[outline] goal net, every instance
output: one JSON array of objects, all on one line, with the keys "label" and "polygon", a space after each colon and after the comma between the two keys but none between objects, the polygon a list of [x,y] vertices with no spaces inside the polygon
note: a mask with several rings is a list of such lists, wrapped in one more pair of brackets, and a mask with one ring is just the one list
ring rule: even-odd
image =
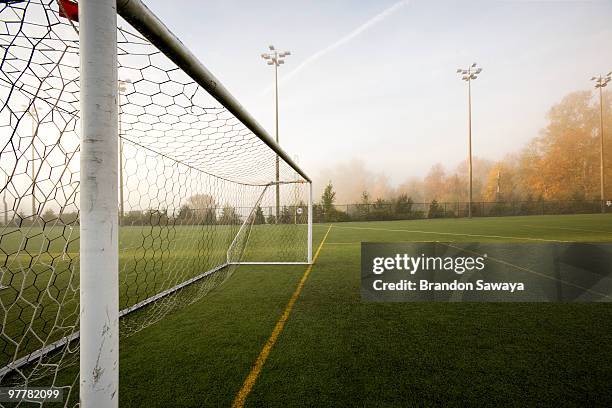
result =
[{"label": "goal net", "polygon": [[[309,179],[205,69],[185,71],[185,55],[153,38],[153,42],[148,32],[119,18],[117,32],[118,190],[119,310],[121,335],[129,335],[157,321],[176,308],[194,302],[225,281],[239,264],[266,263],[290,264],[311,262],[311,187]],[[0,1],[0,322],[0,386],[45,384],[65,388],[66,401],[78,401],[78,378],[61,374],[59,370],[79,361],[79,330],[80,234],[83,199],[80,195],[81,125],[79,22],[69,19],[77,5],[65,0]]]}]

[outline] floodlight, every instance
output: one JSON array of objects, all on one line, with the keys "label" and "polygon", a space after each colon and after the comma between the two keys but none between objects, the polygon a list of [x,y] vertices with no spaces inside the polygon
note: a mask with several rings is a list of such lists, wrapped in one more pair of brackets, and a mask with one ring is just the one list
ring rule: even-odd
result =
[{"label": "floodlight", "polygon": [[593,77],[592,76],[590,80],[595,80],[598,78],[594,76]]},{"label": "floodlight", "polygon": [[267,65],[272,65],[275,63],[273,61],[269,61],[268,60]]},{"label": "floodlight", "polygon": [[472,67],[476,67],[477,64],[474,62],[472,65]]},{"label": "floodlight", "polygon": [[462,73],[462,69],[457,69],[457,71],[455,71],[459,74]]},{"label": "floodlight", "polygon": [[285,61],[283,60],[279,60],[278,63],[279,65],[284,64]]},{"label": "floodlight", "polygon": [[269,49],[273,51],[274,49],[275,51],[275,49],[273,45],[269,45]]},{"label": "floodlight", "polygon": [[476,72],[478,74],[482,72],[482,68],[478,68]]}]

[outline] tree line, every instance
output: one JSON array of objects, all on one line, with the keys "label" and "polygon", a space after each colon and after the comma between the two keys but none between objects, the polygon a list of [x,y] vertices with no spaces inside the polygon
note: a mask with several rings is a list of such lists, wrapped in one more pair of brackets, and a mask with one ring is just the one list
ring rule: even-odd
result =
[{"label": "tree line", "polygon": [[[600,111],[599,102],[590,91],[577,91],[567,95],[549,111],[545,128],[522,149],[497,161],[474,158],[474,200],[489,202],[558,201],[564,200],[577,201],[599,200],[600,196]],[[423,179],[410,179],[398,187],[398,194],[405,193],[416,201],[460,202],[467,201],[468,189],[467,167],[465,161],[450,171],[439,164],[434,165]],[[603,100],[604,110],[604,166],[606,199],[612,198],[612,92],[605,92]]]},{"label": "tree line", "polygon": [[[120,225],[129,226],[137,226],[194,225],[240,225],[246,220],[246,216],[241,215],[238,208],[228,204],[218,207],[214,197],[208,194],[195,194],[187,199],[176,213],[170,213],[166,208],[138,210],[131,210],[119,215]],[[79,212],[60,210],[56,213],[53,209],[47,208],[42,215],[26,215],[22,212],[7,218],[6,224],[14,226],[42,226],[47,224],[51,225],[55,223],[62,225],[78,225]],[[279,210],[278,223],[275,214],[275,208],[270,207],[267,217],[264,213],[264,209],[258,204],[253,212],[253,224],[277,224],[306,223],[307,205],[301,202],[293,206],[283,205]],[[251,209],[247,207],[245,212],[251,213]],[[0,225],[4,224],[0,218]]]},{"label": "tree line", "polygon": [[[546,127],[522,149],[497,161],[474,158],[474,176],[473,180],[474,202],[472,212],[476,215],[517,215],[583,213],[598,212],[600,208],[600,111],[599,102],[590,91],[578,91],[567,95],[549,110]],[[464,216],[467,212],[468,190],[468,174],[466,161],[449,170],[440,164],[434,164],[424,178],[410,178],[395,189],[372,186],[373,190],[382,191],[381,196],[371,197],[369,191],[363,191],[359,202],[336,204],[334,189],[330,181],[315,209],[315,221],[328,221],[454,217]],[[612,199],[612,92],[605,92],[603,100],[604,110],[604,164],[606,200]]]}]

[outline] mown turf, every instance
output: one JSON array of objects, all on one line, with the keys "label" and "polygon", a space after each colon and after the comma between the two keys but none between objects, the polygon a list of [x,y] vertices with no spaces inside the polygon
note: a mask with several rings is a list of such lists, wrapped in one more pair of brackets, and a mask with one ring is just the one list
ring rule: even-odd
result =
[{"label": "mown turf", "polygon": [[[12,361],[72,333],[78,318],[79,284],[79,227],[57,226],[35,226],[20,228],[0,227],[0,284],[7,286],[0,291],[0,368]],[[227,251],[240,229],[240,225],[187,225],[183,226],[122,226],[119,235],[119,292],[120,308],[124,309],[222,264],[227,263]],[[243,255],[247,260],[307,261],[307,224],[281,224],[277,225],[256,225],[249,229],[249,245]],[[212,287],[216,276],[207,280]],[[247,240],[244,232],[238,242]]]},{"label": "mown turf", "polygon": [[[612,241],[612,215],[582,215],[445,220],[345,223],[334,226],[288,322],[247,401],[247,406],[397,406],[429,405],[474,406],[612,406],[612,304],[482,304],[412,303],[384,304],[362,303],[359,296],[359,241],[526,241],[533,240]],[[125,407],[210,406],[229,406],[234,398],[302,274],[305,267],[248,267],[240,267],[228,282],[201,301],[173,313],[160,322],[121,342],[120,403]],[[326,225],[315,225],[315,246],[325,231]]]}]

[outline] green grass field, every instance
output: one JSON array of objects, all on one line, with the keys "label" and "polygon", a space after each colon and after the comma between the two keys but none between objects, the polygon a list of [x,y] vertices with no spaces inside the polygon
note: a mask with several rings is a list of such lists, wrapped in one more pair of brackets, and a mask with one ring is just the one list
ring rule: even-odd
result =
[{"label": "green grass field", "polygon": [[[360,241],[528,241],[533,240],[612,241],[612,215],[555,216],[353,223],[336,224],[332,229],[309,278],[245,405],[252,406],[413,406],[417,405],[486,406],[612,406],[612,304],[388,303],[361,303],[359,292]],[[125,407],[160,406],[230,406],[304,271],[304,267],[242,266],[226,283],[199,302],[171,314],[162,321],[121,342],[120,403]],[[314,225],[316,245],[321,239],[328,226]]]},{"label": "green grass field", "polygon": [[[349,223],[334,224],[289,319],[246,401],[246,406],[425,406],[429,405],[528,406],[612,406],[612,304],[443,303],[362,303],[360,297],[360,242],[442,241],[479,242],[612,241],[612,215],[576,215]],[[307,267],[303,266],[245,266],[240,266],[227,282],[199,301],[167,315],[163,320],[121,341],[120,372],[120,405],[127,407],[230,406]],[[315,250],[329,226],[318,223],[314,227]],[[77,366],[61,371],[65,383],[72,383]]]},{"label": "green grass field", "polygon": [[[0,228],[0,282],[7,288],[0,290],[0,319],[3,323],[0,339],[0,368],[12,361],[15,355],[21,357],[71,333],[78,317],[79,248],[78,227],[54,226],[43,228],[34,226],[22,228]],[[133,226],[121,227],[119,237],[119,255],[120,309],[126,308],[222,264],[227,261],[227,251],[241,225],[215,225],[211,226]],[[282,224],[278,225],[257,225],[252,228],[249,238],[250,244],[243,257],[251,261],[272,259],[282,261],[306,260],[307,225]],[[296,238],[301,240],[302,245],[287,246],[282,243]],[[210,288],[216,285],[218,274],[208,279]],[[163,308],[172,309],[172,304],[166,304]]]}]

